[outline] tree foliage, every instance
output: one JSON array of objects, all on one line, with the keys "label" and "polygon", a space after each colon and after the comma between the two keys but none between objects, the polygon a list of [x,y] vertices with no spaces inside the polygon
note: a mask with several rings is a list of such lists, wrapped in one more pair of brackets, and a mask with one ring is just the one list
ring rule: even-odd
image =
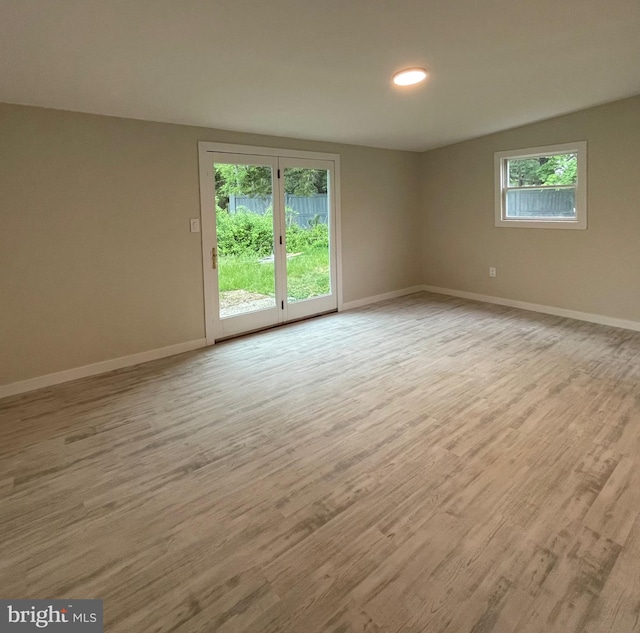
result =
[{"label": "tree foliage", "polygon": [[[228,209],[229,197],[233,194],[266,199],[272,195],[272,179],[271,168],[267,166],[262,166],[227,164],[215,164],[215,180],[217,203],[223,209]],[[301,196],[311,196],[315,194],[327,192],[327,171],[294,167],[284,169],[285,193]]]},{"label": "tree foliage", "polygon": [[550,185],[570,185],[576,183],[577,175],[577,154],[558,154],[560,155],[544,156],[532,158],[512,159],[508,161],[509,179],[509,185],[515,187]]},{"label": "tree foliage", "polygon": [[292,167],[284,169],[285,181],[285,192],[289,194],[300,196],[311,196],[317,194],[327,193],[327,171],[313,169]]}]

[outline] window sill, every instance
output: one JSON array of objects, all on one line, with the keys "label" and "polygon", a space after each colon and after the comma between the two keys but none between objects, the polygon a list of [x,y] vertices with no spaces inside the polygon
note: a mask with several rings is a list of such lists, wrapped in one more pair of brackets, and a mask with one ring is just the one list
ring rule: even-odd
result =
[{"label": "window sill", "polygon": [[545,220],[536,220],[528,219],[524,220],[508,219],[496,219],[495,224],[496,227],[511,228],[564,229],[583,230],[587,230],[586,220],[557,220],[553,221]]}]

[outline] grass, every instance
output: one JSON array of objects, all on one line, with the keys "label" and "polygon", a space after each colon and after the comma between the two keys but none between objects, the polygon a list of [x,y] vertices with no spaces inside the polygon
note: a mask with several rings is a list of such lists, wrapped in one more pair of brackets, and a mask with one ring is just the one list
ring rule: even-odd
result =
[{"label": "grass", "polygon": [[[329,259],[328,249],[324,247],[311,248],[297,256],[287,259],[287,294],[290,299],[300,300],[328,294],[330,290]],[[275,296],[274,279],[274,262],[262,262],[258,256],[221,256],[219,260],[219,279],[221,292],[241,289],[251,292],[271,296]]]}]

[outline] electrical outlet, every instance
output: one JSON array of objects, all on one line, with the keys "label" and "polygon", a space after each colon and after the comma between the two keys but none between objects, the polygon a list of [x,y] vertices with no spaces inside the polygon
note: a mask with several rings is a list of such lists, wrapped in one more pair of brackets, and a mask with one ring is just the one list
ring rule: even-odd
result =
[{"label": "electrical outlet", "polygon": [[497,273],[497,271],[495,267],[490,267],[489,270],[489,275],[490,277],[495,278]]},{"label": "electrical outlet", "polygon": [[200,231],[200,220],[197,218],[193,219],[190,219],[190,232],[195,233],[201,232]]}]

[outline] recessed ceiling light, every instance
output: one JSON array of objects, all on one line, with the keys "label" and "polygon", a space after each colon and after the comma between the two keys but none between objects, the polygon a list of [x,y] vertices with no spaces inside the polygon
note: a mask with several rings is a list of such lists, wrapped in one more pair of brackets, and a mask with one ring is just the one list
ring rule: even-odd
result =
[{"label": "recessed ceiling light", "polygon": [[427,76],[427,72],[421,68],[409,68],[396,72],[393,76],[393,83],[399,86],[407,86],[419,83],[425,80]]}]

